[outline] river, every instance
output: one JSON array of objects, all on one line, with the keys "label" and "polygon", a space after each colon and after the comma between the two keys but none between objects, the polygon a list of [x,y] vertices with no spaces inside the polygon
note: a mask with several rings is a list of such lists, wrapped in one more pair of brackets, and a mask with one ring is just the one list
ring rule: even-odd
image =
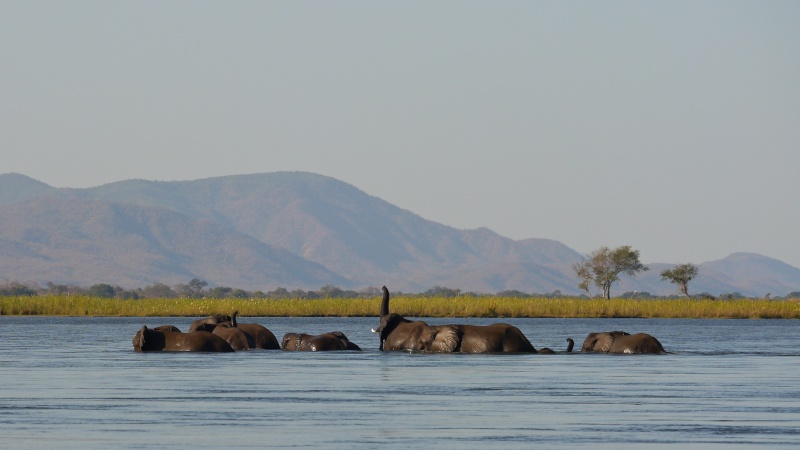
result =
[{"label": "river", "polygon": [[[658,338],[671,355],[617,355],[566,353],[551,355],[484,355],[384,353],[377,351],[376,318],[240,318],[240,322],[261,322],[280,339],[287,332],[319,333],[340,330],[365,351],[311,353],[256,350],[229,354],[133,352],[131,340],[140,327],[171,324],[187,330],[192,318],[85,318],[0,316],[0,448],[18,449],[161,448],[181,449],[284,448],[451,448],[455,449],[576,448],[727,448],[800,447],[800,355],[797,320],[568,319],[502,319],[520,328],[536,348],[548,347],[564,352],[567,336],[575,339],[577,348],[590,331],[648,332]],[[496,319],[426,319],[430,324],[459,323],[488,324]]]}]

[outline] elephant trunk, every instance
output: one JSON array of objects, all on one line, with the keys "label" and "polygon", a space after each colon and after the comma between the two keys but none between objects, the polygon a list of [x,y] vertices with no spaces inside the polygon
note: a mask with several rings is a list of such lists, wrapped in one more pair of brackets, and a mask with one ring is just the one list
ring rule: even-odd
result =
[{"label": "elephant trunk", "polygon": [[377,330],[372,331],[379,333],[379,350],[382,351],[384,350],[384,343],[386,339],[387,332],[386,331],[387,323],[389,316],[389,301],[390,295],[388,290],[386,286],[383,286],[382,289],[383,293],[383,297],[380,309],[380,324]]},{"label": "elephant trunk", "polygon": [[384,286],[382,287],[383,295],[383,299],[381,304],[380,313],[380,317],[388,316],[389,312],[389,297],[390,297],[388,289]]},{"label": "elephant trunk", "polygon": [[237,327],[237,320],[238,310],[237,310],[232,313],[231,321],[232,327]]},{"label": "elephant trunk", "polygon": [[574,346],[574,342],[572,338],[567,338],[568,345],[566,351],[568,353],[572,352]]}]

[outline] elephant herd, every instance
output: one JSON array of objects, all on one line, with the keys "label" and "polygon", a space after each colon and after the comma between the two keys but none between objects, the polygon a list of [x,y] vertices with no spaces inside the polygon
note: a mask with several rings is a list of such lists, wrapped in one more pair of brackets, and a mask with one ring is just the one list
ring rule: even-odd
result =
[{"label": "elephant herd", "polygon": [[186,351],[229,352],[254,349],[277,350],[277,349],[303,351],[362,350],[357,345],[349,341],[343,333],[337,331],[320,335],[289,333],[284,336],[280,345],[272,332],[260,324],[238,323],[237,318],[238,312],[234,312],[232,316],[222,315],[215,315],[193,321],[187,333],[181,332],[177,327],[166,325],[150,329],[144,325],[133,338],[133,346],[136,351]]},{"label": "elephant herd", "polygon": [[[286,333],[280,343],[271,331],[259,324],[239,323],[235,311],[232,316],[216,315],[196,320],[191,325],[188,333],[184,333],[174,326],[167,325],[154,328],[142,327],[133,338],[133,346],[136,351],[181,351],[226,352],[254,349],[282,349],[286,351],[331,351],[342,350],[361,351],[360,347],[351,341],[340,331],[316,335],[297,333]],[[526,353],[552,354],[556,352],[548,348],[537,350],[519,329],[511,325],[500,323],[482,326],[474,325],[430,325],[422,321],[412,321],[389,311],[389,291],[384,285],[378,328],[371,330],[379,335],[379,350],[439,353]],[[656,354],[667,353],[657,338],[645,333],[631,334],[621,331],[589,333],[581,348],[581,352],[591,352],[629,354],[646,353]],[[568,346],[565,352],[573,352],[574,341],[567,337]]]}]

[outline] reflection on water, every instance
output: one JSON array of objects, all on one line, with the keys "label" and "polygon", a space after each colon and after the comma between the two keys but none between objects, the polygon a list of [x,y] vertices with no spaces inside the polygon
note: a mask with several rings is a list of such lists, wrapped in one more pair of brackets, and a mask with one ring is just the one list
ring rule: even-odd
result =
[{"label": "reflection on water", "polygon": [[[340,330],[366,351],[321,353],[257,351],[229,354],[135,353],[130,340],[143,324],[154,326],[168,323],[187,328],[192,319],[0,317],[0,431],[8,448],[324,448],[427,447],[450,448],[636,448],[761,447],[775,445],[800,446],[800,352],[796,349],[798,320],[744,320],[532,319],[505,320],[519,327],[537,348],[546,347],[564,351],[566,337],[574,337],[577,348],[590,331],[622,330],[654,334],[673,355],[641,355],[558,354],[554,355],[429,355],[377,352],[377,337],[368,330],[377,325],[375,318],[241,318],[264,324],[280,338],[286,332],[319,333]],[[484,324],[491,320],[473,319],[458,322]]]}]

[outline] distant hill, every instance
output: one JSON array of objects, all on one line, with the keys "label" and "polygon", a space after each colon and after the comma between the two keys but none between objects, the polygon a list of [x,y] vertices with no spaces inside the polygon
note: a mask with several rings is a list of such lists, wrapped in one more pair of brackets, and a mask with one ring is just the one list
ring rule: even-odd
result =
[{"label": "distant hill", "polygon": [[[795,291],[800,291],[800,269],[789,265],[778,260],[753,253],[735,253],[721,260],[696,264],[699,268],[698,276],[688,284],[690,294],[710,293],[714,295],[738,293],[751,297],[761,297],[770,294],[774,296],[782,296]],[[677,287],[661,280],[660,273],[665,269],[673,268],[676,264],[648,264],[649,270],[641,274],[635,279],[623,279],[613,287],[612,295],[631,291],[648,292],[655,295],[665,295],[678,294]]]},{"label": "distant hill", "polygon": [[[56,189],[20,174],[0,174],[0,279],[92,285],[101,282],[133,287],[160,282],[176,285],[197,277],[215,285],[267,290],[277,287],[315,289],[331,284],[346,288],[387,285],[394,290],[418,293],[437,285],[469,291],[493,293],[505,290],[544,293],[558,290],[565,294],[579,294],[571,266],[583,256],[559,242],[547,239],[512,240],[487,229],[461,230],[435,223],[332,178],[304,172],[278,172],[175,182],[127,180],[87,189]],[[700,275],[690,285],[691,292],[739,292],[746,295],[782,295],[800,289],[800,270],[761,255],[735,254],[725,260],[700,264]],[[654,268],[634,280],[624,279],[612,288],[612,295],[635,290],[661,295],[675,292],[675,287],[660,279],[659,272],[670,265],[650,265]]]},{"label": "distant hill", "polygon": [[0,174],[0,205],[16,203],[48,194],[58,189],[21,174],[14,173]]},{"label": "distant hill", "polygon": [[738,288],[740,292],[748,292],[752,295],[782,295],[794,291],[800,291],[798,287],[798,280],[800,280],[800,269],[787,264],[778,260],[754,253],[735,253],[721,260],[705,263],[699,266],[700,272],[710,277],[729,280],[730,285]]},{"label": "distant hill", "polygon": [[322,286],[328,284],[349,287],[353,283],[322,266],[207,220],[188,217],[165,209],[92,200],[40,198],[3,207],[0,211],[0,274],[7,280],[47,282],[87,285],[103,282],[129,287],[136,287],[159,282],[170,284],[184,283],[193,278],[213,280],[215,284],[250,289],[272,289],[283,286]]}]

